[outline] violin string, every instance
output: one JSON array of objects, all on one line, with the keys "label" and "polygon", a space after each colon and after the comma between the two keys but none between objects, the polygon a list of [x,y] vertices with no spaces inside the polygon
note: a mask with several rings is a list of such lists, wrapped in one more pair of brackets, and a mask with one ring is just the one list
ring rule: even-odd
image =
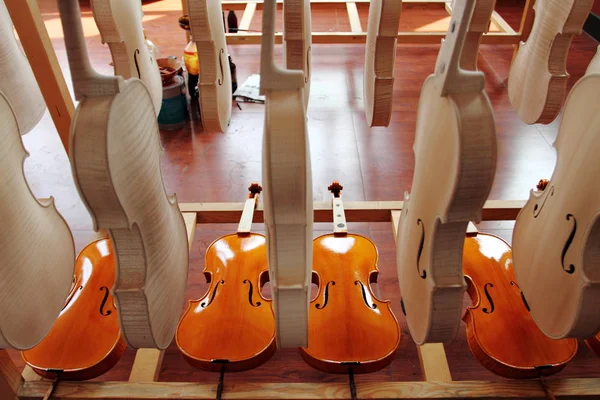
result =
[{"label": "violin string", "polygon": [[548,385],[547,381],[545,380],[544,376],[540,375],[540,381],[543,389],[545,393],[548,400],[557,400],[552,391]]},{"label": "violin string", "polygon": [[225,366],[226,365],[222,365],[221,372],[220,370],[219,382],[217,387],[216,400],[222,400],[223,386],[224,382]]},{"label": "violin string", "polygon": [[349,368],[349,372],[348,370],[349,376],[349,385],[350,389],[351,397],[352,400],[357,400],[356,385],[355,386],[354,374],[352,368]]}]

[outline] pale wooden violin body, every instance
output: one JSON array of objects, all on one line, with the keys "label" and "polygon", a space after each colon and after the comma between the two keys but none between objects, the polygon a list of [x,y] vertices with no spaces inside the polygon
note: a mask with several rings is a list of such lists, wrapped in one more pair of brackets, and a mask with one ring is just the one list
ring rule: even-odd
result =
[{"label": "pale wooden violin body", "polygon": [[548,124],[554,120],[559,113],[565,97],[567,80],[569,76],[566,70],[566,61],[569,49],[573,36],[580,33],[583,25],[590,12],[594,0],[537,0],[534,5],[535,17],[532,30],[526,42],[521,42],[510,69],[508,83],[508,92],[509,98],[521,120],[529,124],[538,123]]},{"label": "pale wooden violin body", "polygon": [[107,43],[110,49],[114,66],[115,75],[121,76],[125,79],[137,78],[143,81],[152,99],[155,112],[158,116],[162,103],[162,83],[157,62],[147,47],[143,31],[142,23],[143,13],[140,0],[91,0],[90,3],[93,15],[99,30],[103,43]]},{"label": "pale wooden violin body", "polygon": [[23,360],[37,373],[46,378],[58,378],[70,380],[82,380],[96,378],[109,370],[122,358],[127,346],[120,332],[118,312],[114,305],[114,299],[110,292],[115,280],[115,261],[112,246],[109,239],[100,239],[87,245],[77,257],[73,286],[68,299],[59,317],[46,337],[35,347],[22,353]]},{"label": "pale wooden violin body", "polygon": [[224,31],[221,0],[187,0],[188,4],[190,27],[197,47],[199,64],[199,75],[198,86],[201,117],[204,130],[208,132],[225,132],[231,118],[232,98],[232,91],[231,74],[229,66],[229,58]]},{"label": "pale wooden violin body", "polygon": [[83,37],[78,4],[76,0],[60,0],[59,4],[67,51],[76,97],[80,100],[71,128],[70,158],[77,187],[83,201],[91,214],[95,229],[106,229],[115,250],[116,278],[113,291],[119,312],[121,331],[128,344],[133,347],[164,348],[169,345],[174,335],[183,304],[188,265],[188,254],[186,229],[175,199],[167,196],[162,180],[159,160],[162,150],[152,99],[142,81],[134,77],[125,81],[119,76],[101,76],[91,69]]},{"label": "pale wooden violin body", "polygon": [[474,356],[481,364],[498,375],[509,378],[533,378],[550,375],[561,371],[576,354],[578,348],[577,339],[565,339],[555,340],[548,337],[539,329],[530,314],[514,275],[511,248],[504,240],[493,235],[475,232],[465,239],[463,258],[463,269],[468,286],[468,292],[474,305],[466,309],[463,319],[467,325],[467,341]]},{"label": "pale wooden violin body", "polygon": [[13,26],[10,16],[3,0],[0,3],[0,35],[3,39],[0,43],[0,66],[3,71],[10,71],[17,72],[16,76],[8,75],[0,81],[0,92],[4,94],[12,108],[17,119],[20,134],[24,135],[33,129],[41,119],[46,109],[45,103],[28,60],[20,48],[14,35]]},{"label": "pale wooden violin body", "polygon": [[600,314],[597,309],[600,302],[600,185],[597,178],[600,171],[597,155],[600,151],[600,73],[589,73],[580,79],[573,87],[566,101],[558,136],[554,144],[557,152],[557,163],[551,179],[543,191],[532,191],[528,201],[518,215],[513,233],[513,249],[514,263],[517,280],[531,309],[531,314],[542,331],[551,338],[577,337],[588,338],[600,331]]},{"label": "pale wooden violin body", "polygon": [[395,63],[397,38],[402,5],[402,0],[374,0],[370,2],[365,58],[365,64],[363,78],[364,104],[367,121],[370,126],[388,126],[391,118],[394,79],[394,67]]},{"label": "pale wooden violin body", "polygon": [[0,235],[0,271],[2,275],[0,282],[0,348],[28,349],[39,343],[51,328],[62,308],[69,292],[73,275],[75,254],[73,239],[67,223],[57,211],[52,198],[40,202],[35,198],[26,181],[23,169],[23,164],[28,154],[23,146],[16,116],[7,98],[0,92],[0,135],[3,144],[0,148],[0,161],[2,173],[0,177],[0,224],[2,228]]},{"label": "pale wooden violin body", "polygon": [[600,72],[600,46],[598,46],[597,51],[595,55],[589,65],[586,71],[586,74],[595,73],[596,73]]},{"label": "pale wooden violin body", "polygon": [[460,325],[463,295],[465,286],[462,270],[462,257],[465,231],[469,220],[480,220],[483,206],[491,187],[495,170],[496,154],[495,125],[492,109],[484,89],[484,76],[479,72],[459,68],[464,44],[471,27],[480,25],[471,19],[478,14],[479,1],[467,0],[456,3],[448,32],[440,50],[435,73],[427,78],[423,86],[419,103],[415,143],[414,148],[416,159],[415,171],[411,194],[406,194],[398,229],[397,262],[399,282],[403,305],[412,338],[418,343],[445,342],[454,339]]},{"label": "pale wooden violin body", "polygon": [[310,300],[310,285],[312,261],[312,243],[313,209],[310,156],[304,100],[304,76],[302,71],[286,70],[275,66],[273,57],[275,16],[276,6],[275,0],[268,0],[264,2],[261,56],[261,94],[266,95],[263,144],[262,175],[265,189],[264,202],[264,216],[267,241],[269,272],[277,332],[278,347],[299,347],[307,345],[308,327],[308,308]]},{"label": "pale wooden violin body", "polygon": [[267,361],[276,352],[275,323],[271,301],[262,296],[261,289],[268,280],[267,250],[265,236],[250,232],[253,213],[261,187],[253,184],[250,188],[251,193],[244,209],[237,233],[224,236],[213,242],[206,251],[204,274],[210,286],[202,298],[191,301],[178,326],[176,337],[176,342],[185,359],[193,366],[214,372],[227,371],[242,371],[256,367]]},{"label": "pale wooden violin body", "polygon": [[285,0],[283,3],[283,24],[284,26],[283,37],[285,68],[293,70],[299,70],[303,71],[304,77],[304,107],[307,108],[310,93],[311,75],[311,59],[312,37],[311,11],[310,0]]},{"label": "pale wooden violin body", "polygon": [[372,292],[369,284],[377,282],[378,251],[374,243],[366,237],[355,234],[348,235],[340,193],[342,186],[335,182],[329,187],[333,193],[334,233],[320,236],[313,240],[313,281],[320,287],[315,299],[311,301],[309,315],[309,346],[300,349],[301,355],[306,362],[317,369],[332,373],[369,373],[382,369],[391,363],[395,355],[400,339],[400,328],[391,308],[390,301],[379,300]]}]

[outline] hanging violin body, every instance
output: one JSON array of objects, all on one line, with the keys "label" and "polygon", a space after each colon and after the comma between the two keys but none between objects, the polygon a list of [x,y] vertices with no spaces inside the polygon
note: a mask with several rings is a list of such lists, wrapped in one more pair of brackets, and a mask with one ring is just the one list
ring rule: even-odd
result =
[{"label": "hanging violin body", "polygon": [[376,246],[368,239],[360,235],[348,234],[340,194],[342,187],[335,181],[329,188],[334,194],[334,233],[320,236],[313,241],[313,282],[319,286],[318,295],[310,302],[308,347],[300,348],[301,357],[310,365],[317,369],[332,373],[369,373],[382,369],[391,363],[395,355],[400,339],[400,331],[398,323],[391,309],[390,301],[381,301],[372,293],[370,283],[377,283],[377,270],[378,254]]},{"label": "hanging violin body", "polygon": [[115,262],[113,249],[109,239],[101,239],[88,244],[77,257],[72,289],[68,299],[59,317],[46,337],[35,348],[22,352],[23,359],[37,374],[50,379],[58,376],[66,380],[83,380],[95,378],[110,370],[122,358],[127,346],[120,332],[118,314],[111,291],[115,277]]},{"label": "hanging violin body", "polygon": [[250,187],[251,193],[247,201],[237,233],[221,237],[210,245],[206,252],[206,266],[203,272],[210,286],[206,295],[199,299],[191,301],[179,324],[176,335],[176,342],[185,359],[193,366],[202,369],[217,372],[223,370],[227,372],[248,370],[266,362],[276,352],[275,323],[271,301],[262,296],[261,289],[268,280],[268,271],[266,241],[263,235],[250,232],[253,212],[261,189],[256,183]]},{"label": "hanging violin body", "polygon": [[283,3],[283,40],[285,59],[285,68],[293,70],[299,70],[303,71],[304,81],[304,107],[307,108],[310,95],[311,73],[311,59],[312,37],[311,9],[310,0],[285,0]]},{"label": "hanging violin body", "polygon": [[529,313],[528,307],[514,276],[511,247],[497,236],[483,233],[476,233],[466,237],[463,254],[463,269],[468,286],[467,290],[474,304],[466,310],[463,319],[467,325],[467,341],[475,358],[488,369],[501,376],[509,378],[534,378],[553,374],[561,371],[576,354],[578,347],[577,340],[571,339],[554,340],[546,336],[538,327]]}]

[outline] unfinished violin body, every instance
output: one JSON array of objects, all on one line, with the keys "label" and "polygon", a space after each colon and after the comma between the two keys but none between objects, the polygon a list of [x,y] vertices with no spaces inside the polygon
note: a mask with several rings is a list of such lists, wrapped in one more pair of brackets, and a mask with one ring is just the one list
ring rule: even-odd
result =
[{"label": "unfinished violin body", "polygon": [[250,232],[253,212],[261,189],[257,183],[250,187],[251,193],[245,207],[237,233],[224,236],[213,242],[206,251],[204,274],[210,286],[202,298],[191,301],[178,326],[176,337],[177,345],[186,360],[195,367],[215,372],[226,371],[241,371],[257,367],[267,361],[276,352],[275,323],[271,301],[262,296],[261,289],[268,280],[268,270],[266,240],[263,235]]},{"label": "unfinished violin body", "polygon": [[513,233],[513,252],[516,277],[530,307],[533,318],[544,333],[553,338],[575,337],[588,338],[600,331],[600,314],[597,309],[600,302],[600,185],[597,178],[600,171],[597,155],[600,150],[600,96],[600,73],[590,73],[581,78],[573,87],[567,99],[557,139],[554,144],[557,152],[557,163],[551,179],[543,191],[532,191],[528,201],[518,215]]},{"label": "unfinished violin body", "polygon": [[135,77],[125,81],[119,76],[101,76],[91,68],[83,37],[78,0],[60,0],[59,4],[67,51],[76,97],[80,101],[71,126],[70,158],[75,182],[81,197],[91,215],[95,230],[106,229],[115,250],[116,278],[113,291],[118,309],[122,333],[129,346],[136,348],[166,348],[173,339],[184,300],[188,263],[188,249],[186,228],[175,198],[167,196],[161,177],[160,158],[162,150],[156,116],[151,98],[143,82]]},{"label": "unfinished violin body", "polygon": [[232,98],[232,91],[231,72],[229,66],[229,59],[224,30],[221,0],[188,0],[188,5],[190,26],[193,38],[197,46],[199,65],[199,76],[198,85],[200,109],[203,128],[207,132],[225,132],[231,118]]},{"label": "unfinished violin body", "polygon": [[143,13],[140,0],[91,0],[90,3],[93,15],[99,30],[103,43],[107,43],[111,52],[115,74],[126,79],[135,77],[143,81],[151,97],[156,115],[160,112],[162,101],[162,83],[157,62],[149,51],[145,40],[142,23]]},{"label": "unfinished violin body", "polygon": [[388,126],[391,118],[394,80],[394,67],[395,63],[397,38],[402,4],[402,0],[371,0],[369,7],[369,14],[365,58],[365,64],[363,78],[364,104],[367,121],[370,126]]},{"label": "unfinished violin body", "polygon": [[68,225],[56,209],[52,198],[40,201],[35,198],[28,185],[24,173],[23,166],[25,159],[28,155],[22,143],[16,115],[13,111],[7,98],[0,92],[0,136],[3,144],[0,148],[0,202],[0,224],[2,228],[0,235],[0,272],[3,276],[0,280],[0,348],[28,349],[39,343],[52,327],[62,308],[69,292],[73,275],[75,253],[73,239]]},{"label": "unfinished violin body", "polygon": [[482,21],[473,21],[472,16],[480,16],[476,7],[487,4],[472,0],[456,2],[448,32],[440,50],[434,74],[428,77],[424,83],[419,103],[414,149],[416,160],[412,191],[406,194],[398,228],[397,253],[398,274],[403,306],[412,338],[419,344],[451,341],[458,332],[462,311],[463,294],[466,287],[462,270],[462,259],[465,229],[470,220],[480,221],[482,208],[492,185],[495,170],[496,154],[495,126],[493,112],[484,89],[484,78],[481,72],[462,69],[461,54],[467,50],[463,47],[472,27],[479,26]]},{"label": "unfinished violin body", "polygon": [[319,286],[318,295],[310,302],[308,347],[301,348],[300,352],[304,360],[313,367],[331,373],[369,373],[382,369],[391,363],[395,355],[400,339],[400,328],[391,308],[390,301],[382,301],[372,293],[370,283],[377,283],[377,271],[378,253],[375,244],[365,237],[357,234],[348,234],[344,214],[340,193],[342,188],[337,181],[329,187],[334,196],[334,233],[320,236],[313,241],[313,282]]},{"label": "unfinished violin body", "polygon": [[547,124],[552,122],[558,114],[564,101],[569,75],[566,70],[566,61],[573,35],[579,34],[591,10],[594,0],[537,0],[534,5],[535,17],[532,30],[526,42],[521,42],[510,69],[508,83],[508,94],[511,102],[521,120],[528,124],[539,123]]},{"label": "unfinished violin body", "polygon": [[285,67],[292,70],[299,70],[303,71],[304,81],[304,107],[307,108],[310,93],[311,73],[311,56],[312,36],[311,11],[310,0],[285,0],[283,3],[283,21],[284,27],[283,36]]},{"label": "unfinished violin body", "polygon": [[565,339],[555,340],[548,337],[539,329],[530,314],[514,275],[511,248],[505,241],[498,237],[483,233],[476,233],[465,240],[463,256],[463,269],[468,286],[467,290],[474,304],[466,310],[463,319],[467,325],[467,339],[470,349],[477,360],[488,369],[501,376],[509,378],[533,378],[550,375],[561,371],[576,354],[578,348],[577,339]]},{"label": "unfinished violin body", "polygon": [[[112,246],[109,239],[100,239],[87,245],[77,257],[74,280],[70,295],[59,317],[46,337],[35,347],[22,353],[23,360],[38,374],[49,379],[57,377],[68,380],[83,380],[95,378],[110,370],[122,358],[127,346],[120,332],[118,313],[110,291],[114,284],[115,276],[115,261]],[[85,323],[80,322],[85,317]]]}]

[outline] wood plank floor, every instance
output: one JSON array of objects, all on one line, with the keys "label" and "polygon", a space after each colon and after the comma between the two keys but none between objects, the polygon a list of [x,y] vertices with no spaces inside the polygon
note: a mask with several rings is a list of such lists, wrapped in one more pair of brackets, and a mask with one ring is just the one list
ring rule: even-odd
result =
[{"label": "wood plank floor", "polygon": [[[432,72],[439,46],[403,45],[397,49],[394,113],[390,127],[369,129],[363,111],[362,76],[365,49],[362,45],[314,45],[312,51],[312,86],[308,113],[315,201],[328,200],[327,185],[334,179],[343,182],[345,200],[399,200],[411,187],[414,164],[413,146],[417,103],[423,79]],[[229,129],[223,134],[205,134],[194,122],[179,131],[160,133],[165,151],[161,161],[163,176],[168,192],[176,192],[180,202],[199,201],[243,201],[248,184],[261,177],[261,142],[263,126],[263,106],[242,104],[242,111],[235,108]],[[555,160],[552,144],[557,135],[558,121],[546,126],[528,126],[518,120],[508,100],[506,82],[512,54],[512,46],[483,45],[478,66],[485,74],[487,92],[495,110],[498,136],[498,168],[490,199],[527,199],[529,191],[539,179],[551,175]],[[50,118],[47,113],[39,126],[24,138],[26,147],[31,154],[25,165],[27,176],[34,192],[39,197],[54,196],[58,207],[73,229],[78,249],[86,244],[91,234],[91,223],[74,187],[67,159]],[[409,381],[422,379],[416,351],[400,309],[395,263],[395,249],[390,223],[350,224],[351,231],[370,237],[379,246],[379,288],[382,298],[391,300],[395,314],[401,322],[402,337],[396,360],[380,372],[356,377],[357,385],[369,381]],[[347,377],[322,373],[306,365],[295,350],[284,350],[264,365],[252,371],[226,375],[226,385],[242,381],[287,382],[347,381]],[[179,0],[144,1],[145,27],[149,38],[159,46],[163,55],[182,55],[186,35],[178,28],[177,19],[181,14]],[[187,293],[189,298],[199,298],[207,288],[201,272],[204,266],[203,255],[208,245],[221,235],[234,230],[234,225],[206,225],[197,230],[191,257]],[[459,337],[446,347],[453,378],[457,380],[503,380],[485,369],[472,357],[462,329]],[[404,6],[400,29],[445,31],[448,18],[441,6]],[[218,382],[218,375],[196,370],[188,366],[173,345],[166,352],[160,375],[162,381]],[[109,49],[102,44],[86,1],[82,3],[84,27],[93,64],[100,72],[111,74]],[[571,76],[569,88],[581,77],[599,44],[584,34],[574,40],[567,64]],[[345,7],[325,7],[313,6],[313,31],[349,31]],[[38,0],[65,76],[70,79],[55,0]],[[600,372],[600,359],[582,344],[576,359],[555,377],[597,377]],[[237,66],[239,83],[259,70],[259,45],[231,46],[229,50]],[[497,10],[517,30],[523,0],[499,0]],[[135,353],[129,349],[119,365],[98,380],[126,380]],[[495,233],[509,240],[513,222],[500,221],[480,224],[480,229]],[[358,10],[365,30],[367,8],[361,5]],[[329,224],[316,224],[316,234],[330,230]],[[250,29],[261,29],[259,11]],[[23,365],[17,353],[12,352],[16,362]],[[281,61],[281,48],[276,55]]]}]

